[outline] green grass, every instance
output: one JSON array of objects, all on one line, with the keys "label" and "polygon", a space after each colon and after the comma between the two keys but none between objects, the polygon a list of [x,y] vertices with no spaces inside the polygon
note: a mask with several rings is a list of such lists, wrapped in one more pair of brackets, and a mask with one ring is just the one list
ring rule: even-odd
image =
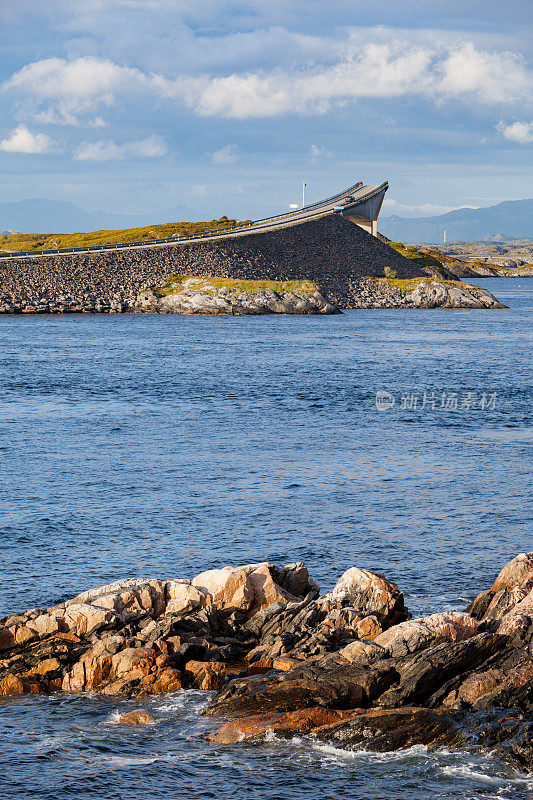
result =
[{"label": "green grass", "polygon": [[403,243],[395,242],[390,242],[389,246],[421,268],[439,269],[450,261],[456,260],[446,256],[438,251],[428,248],[423,249],[428,251],[423,253],[414,248],[406,247]]},{"label": "green grass", "polygon": [[68,249],[68,248],[164,239],[176,236],[192,235],[241,225],[250,224],[250,220],[240,221],[223,217],[221,219],[204,222],[180,222],[126,229],[114,230],[102,230],[85,233],[63,234],[58,233],[46,234],[33,233],[27,234],[13,234],[0,236],[0,249],[15,251],[36,251],[50,249]]},{"label": "green grass", "polygon": [[[155,291],[156,295],[161,298],[172,294],[176,294],[185,289],[192,290],[207,294],[212,294],[220,289],[227,288],[239,291],[253,291],[270,290],[278,292],[304,291],[311,292],[319,291],[317,284],[309,280],[293,281],[251,280],[245,280],[205,276],[199,277],[188,275],[174,275],[169,278],[166,285]],[[183,282],[192,279],[198,282],[192,286],[183,288]]]}]

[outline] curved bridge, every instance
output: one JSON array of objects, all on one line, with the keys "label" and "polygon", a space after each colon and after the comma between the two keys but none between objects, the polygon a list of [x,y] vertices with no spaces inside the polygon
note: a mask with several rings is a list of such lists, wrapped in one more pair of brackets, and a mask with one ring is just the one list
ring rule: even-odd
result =
[{"label": "curved bridge", "polygon": [[0,253],[0,258],[17,258],[38,257],[50,255],[64,255],[72,253],[85,253],[159,247],[171,244],[179,245],[249,235],[296,225],[330,214],[340,214],[375,236],[377,232],[377,220],[385,194],[388,188],[388,181],[378,185],[368,185],[358,182],[344,191],[326,199],[292,212],[258,220],[250,224],[192,235],[153,240],[84,247],[10,253]]}]

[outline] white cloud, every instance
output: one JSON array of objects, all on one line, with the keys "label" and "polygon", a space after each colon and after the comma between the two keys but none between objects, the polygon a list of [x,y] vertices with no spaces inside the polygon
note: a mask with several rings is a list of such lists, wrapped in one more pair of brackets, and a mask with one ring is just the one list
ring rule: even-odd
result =
[{"label": "white cloud", "polygon": [[214,164],[221,165],[229,165],[235,163],[238,159],[238,149],[236,145],[228,144],[212,154],[211,159]]},{"label": "white cloud", "polygon": [[168,97],[179,97],[200,116],[217,116],[239,118],[259,118],[291,113],[310,114],[326,113],[333,105],[369,98],[421,97],[440,103],[444,100],[459,99],[487,104],[511,103],[527,99],[532,85],[531,75],[519,56],[506,52],[486,53],[467,43],[451,50],[439,51],[436,47],[412,45],[404,42],[389,44],[369,44],[363,47],[346,46],[338,63],[290,72],[280,70],[235,74],[223,77],[165,80],[159,84],[159,90]]},{"label": "white cloud", "polygon": [[112,141],[100,141],[89,143],[83,143],[78,149],[75,154],[75,160],[96,161],[103,161],[118,160],[131,157],[136,158],[151,158],[163,156],[167,151],[166,145],[160,137],[155,136],[151,136],[146,139],[128,142],[118,145]]},{"label": "white cloud", "polygon": [[470,41],[461,45],[451,52],[442,65],[443,76],[440,88],[444,94],[454,97],[465,95],[473,96],[481,102],[490,104],[515,102],[526,98],[532,86],[531,74],[527,70],[523,58],[518,54],[506,51],[489,53],[478,50]]},{"label": "white cloud", "polygon": [[310,155],[313,160],[320,158],[332,158],[332,154],[325,146],[321,145],[312,144],[310,148]]},{"label": "white cloud", "polygon": [[33,133],[24,125],[19,125],[11,134],[9,137],[0,142],[0,149],[6,152],[33,154],[38,154],[50,152],[53,146],[49,137],[42,133]]},{"label": "white cloud", "polygon": [[324,113],[333,106],[368,98],[420,97],[438,103],[460,99],[469,103],[497,104],[526,102],[533,84],[531,74],[520,56],[506,51],[484,52],[468,42],[455,47],[432,44],[423,45],[397,40],[390,43],[372,43],[364,45],[350,37],[342,47],[322,58],[322,63],[313,62],[299,67],[218,75],[182,75],[175,77],[118,65],[109,60],[86,57],[70,60],[53,58],[35,62],[24,67],[3,84],[4,90],[14,92],[19,102],[21,95],[27,95],[32,115],[36,110],[66,124],[79,124],[80,115],[93,114],[98,107],[108,107],[130,95],[137,103],[141,94],[155,99],[180,100],[197,115],[237,118],[262,118],[295,113],[307,115]]},{"label": "white cloud", "polygon": [[[116,94],[142,90],[149,86],[149,78],[139,69],[120,66],[108,60],[88,57],[69,60],[58,58],[50,58],[28,64],[9,78],[3,85],[3,90],[12,91],[19,96],[22,92],[33,99],[32,108],[36,102],[44,106],[43,119],[54,124],[79,125],[79,115],[93,112],[98,106],[109,106],[113,104]],[[98,126],[98,118],[92,124]]]},{"label": "white cloud", "polygon": [[38,96],[48,98],[72,98],[84,100],[102,96],[110,98],[114,91],[145,83],[147,79],[141,71],[135,68],[122,67],[108,60],[88,57],[68,61],[58,58],[49,58],[26,65],[5,82],[4,87],[26,91]]},{"label": "white cloud", "polygon": [[529,122],[525,122],[518,121],[514,123],[507,125],[502,121],[498,124],[497,129],[506,138],[521,144],[525,144],[533,142],[533,120]]}]

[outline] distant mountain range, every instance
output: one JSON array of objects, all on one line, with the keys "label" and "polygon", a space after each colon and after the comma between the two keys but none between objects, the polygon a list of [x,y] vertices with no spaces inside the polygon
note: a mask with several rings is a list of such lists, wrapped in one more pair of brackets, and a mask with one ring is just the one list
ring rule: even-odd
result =
[{"label": "distant mountain range", "polygon": [[17,202],[0,202],[0,229],[10,232],[14,231],[24,233],[66,233],[85,232],[103,229],[115,229],[139,227],[167,222],[196,221],[200,219],[197,213],[184,204],[162,211],[149,214],[128,214],[101,212],[87,212],[72,202],[37,199],[31,199]]},{"label": "distant mountain range", "polygon": [[438,216],[413,218],[402,218],[398,216],[380,217],[378,224],[380,232],[394,241],[419,243],[442,243],[445,230],[447,241],[477,241],[524,237],[533,238],[533,199],[502,202],[493,206],[476,209],[459,209]]},{"label": "distant mountain range", "polygon": [[[523,237],[533,237],[533,199],[503,202],[490,207],[475,209],[459,209],[439,216],[412,218],[402,218],[398,216],[379,217],[379,231],[394,241],[434,243],[442,242],[445,230],[448,241],[476,241]],[[0,202],[0,231],[28,233],[66,233],[85,232],[103,229],[117,229],[159,224],[167,222],[196,221],[203,219],[197,212],[185,205],[178,205],[162,211],[148,214],[127,214],[98,211],[88,212],[71,202],[40,199],[33,199],[16,202]]]}]

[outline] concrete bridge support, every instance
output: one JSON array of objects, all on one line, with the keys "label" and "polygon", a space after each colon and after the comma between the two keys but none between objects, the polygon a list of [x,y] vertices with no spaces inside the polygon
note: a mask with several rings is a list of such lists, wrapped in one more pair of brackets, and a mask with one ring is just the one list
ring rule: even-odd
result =
[{"label": "concrete bridge support", "polygon": [[[377,237],[377,220],[381,209],[385,194],[388,188],[388,183],[385,183],[380,186],[375,186],[375,192],[370,196],[361,201],[357,202],[357,197],[354,197],[354,202],[343,209],[342,215],[372,235]],[[368,190],[369,187],[364,187]]]}]

